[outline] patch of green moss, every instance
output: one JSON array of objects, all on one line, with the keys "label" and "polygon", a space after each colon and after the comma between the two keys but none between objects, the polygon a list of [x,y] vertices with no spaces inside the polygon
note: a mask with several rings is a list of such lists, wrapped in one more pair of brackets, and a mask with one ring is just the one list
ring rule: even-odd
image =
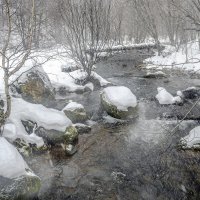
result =
[{"label": "patch of green moss", "polygon": [[67,128],[64,135],[65,141],[68,145],[69,144],[73,142],[74,140],[78,138],[78,133],[77,129],[73,126],[71,126]]}]

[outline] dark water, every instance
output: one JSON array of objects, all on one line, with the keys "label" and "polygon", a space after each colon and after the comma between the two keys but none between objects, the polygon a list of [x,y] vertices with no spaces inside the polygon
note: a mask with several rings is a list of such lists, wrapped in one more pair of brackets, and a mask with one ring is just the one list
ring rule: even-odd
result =
[{"label": "dark water", "polygon": [[[200,86],[200,81],[197,79],[192,79],[186,74],[182,74],[181,78],[175,73],[167,72],[170,77],[166,79],[146,79],[142,78],[145,72],[136,67],[140,62],[141,58],[131,55],[125,56],[121,55],[120,60],[113,58],[104,63],[100,63],[97,69],[98,73],[116,85],[123,85],[129,87],[138,98],[139,103],[138,108],[138,117],[130,124],[110,128],[102,123],[94,125],[91,134],[80,135],[79,140],[79,150],[72,158],[66,157],[62,152],[57,149],[48,154],[37,156],[34,157],[29,164],[36,174],[40,176],[42,181],[42,187],[39,195],[39,199],[52,200],[60,199],[81,200],[153,200],[169,200],[173,199],[181,200],[200,199],[200,152],[182,151],[177,148],[177,144],[180,138],[186,135],[193,128],[198,124],[198,121],[184,121],[174,134],[170,132],[177,123],[176,119],[166,120],[161,115],[171,107],[169,106],[161,106],[155,101],[154,96],[156,95],[158,86],[164,87],[173,94],[178,90],[184,89],[190,86]],[[98,110],[100,101],[99,96],[99,89],[91,93],[87,93],[83,95],[73,94],[65,98],[75,100],[83,104],[91,116]]]}]

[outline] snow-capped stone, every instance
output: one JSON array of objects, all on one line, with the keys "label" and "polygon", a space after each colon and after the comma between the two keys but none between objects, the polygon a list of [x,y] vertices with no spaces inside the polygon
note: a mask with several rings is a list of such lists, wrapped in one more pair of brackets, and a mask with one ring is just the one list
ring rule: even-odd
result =
[{"label": "snow-capped stone", "polygon": [[73,123],[83,122],[87,120],[87,115],[83,105],[79,104],[75,102],[70,102],[63,110],[63,111],[66,115],[68,117],[72,120]]},{"label": "snow-capped stone", "polygon": [[171,104],[180,103],[182,102],[182,100],[180,96],[173,97],[170,93],[166,91],[166,89],[162,87],[158,87],[157,89],[158,93],[156,96],[156,98],[162,106],[163,105],[167,105]]},{"label": "snow-capped stone", "polygon": [[104,89],[101,94],[101,100],[103,107],[109,115],[110,115],[116,118],[121,118],[126,117],[131,113],[132,109],[135,109],[137,105],[137,101],[136,97],[131,91],[129,88],[122,86],[112,86]]},{"label": "snow-capped stone", "polygon": [[200,149],[200,126],[196,127],[190,131],[188,135],[182,138],[181,138],[180,142],[183,149]]}]

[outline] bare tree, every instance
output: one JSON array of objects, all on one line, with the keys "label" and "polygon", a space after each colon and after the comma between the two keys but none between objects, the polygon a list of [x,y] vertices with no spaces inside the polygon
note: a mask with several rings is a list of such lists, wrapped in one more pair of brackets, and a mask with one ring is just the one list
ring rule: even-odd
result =
[{"label": "bare tree", "polygon": [[110,1],[98,0],[62,0],[59,9],[61,14],[62,22],[62,30],[64,45],[68,53],[87,73],[89,78],[90,78],[93,66],[99,60],[101,49],[108,45],[110,40],[110,19],[111,5]]},{"label": "bare tree", "polygon": [[[5,122],[7,118],[9,118],[11,111],[11,104],[10,85],[9,80],[10,82],[10,77],[12,76],[22,68],[29,57],[31,53],[32,44],[34,27],[35,4],[35,0],[31,0],[31,5],[30,22],[28,30],[26,39],[27,43],[27,47],[25,50],[23,47],[23,40],[15,41],[17,40],[16,38],[17,34],[15,24],[15,20],[16,9],[13,9],[13,5],[11,0],[3,0],[2,5],[4,10],[3,11],[5,15],[5,19],[6,19],[4,26],[5,26],[4,30],[6,30],[5,39],[2,46],[1,47],[0,51],[0,55],[2,59],[0,67],[3,69],[4,75],[4,80],[6,100],[6,109],[4,115],[4,120]],[[3,125],[1,124],[0,124],[1,127]]]}]

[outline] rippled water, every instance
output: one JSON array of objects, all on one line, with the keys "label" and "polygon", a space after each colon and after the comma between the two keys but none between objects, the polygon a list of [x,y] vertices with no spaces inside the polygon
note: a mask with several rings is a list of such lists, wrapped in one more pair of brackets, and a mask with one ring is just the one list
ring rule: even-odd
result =
[{"label": "rippled water", "polygon": [[[199,79],[190,79],[187,75],[180,79],[175,75],[171,75],[168,82],[163,79],[145,79],[141,77],[145,72],[134,67],[138,57],[131,60],[116,61],[115,58],[105,63],[99,64],[98,73],[109,80],[118,85],[124,85],[128,87],[135,93],[139,100],[138,117],[128,124],[112,128],[100,123],[95,125],[90,134],[80,135],[78,152],[71,158],[66,157],[59,149],[55,149],[49,154],[35,156],[29,163],[31,167],[42,179],[42,187],[38,198],[52,200],[60,199],[83,200],[151,200],[160,199],[158,200],[184,199],[200,199],[200,159],[199,152],[182,151],[177,148],[177,143],[181,137],[186,135],[190,129],[194,127],[199,123],[194,121],[185,121],[174,134],[170,132],[178,121],[172,120],[168,121],[162,118],[161,114],[170,108],[158,105],[154,100],[157,86],[165,86],[169,91],[174,92],[195,85],[200,85]],[[99,104],[99,89],[91,94],[77,95],[73,95],[66,98],[73,99],[84,104],[88,112],[92,115],[98,110]],[[125,62],[127,66],[123,67]]]}]

